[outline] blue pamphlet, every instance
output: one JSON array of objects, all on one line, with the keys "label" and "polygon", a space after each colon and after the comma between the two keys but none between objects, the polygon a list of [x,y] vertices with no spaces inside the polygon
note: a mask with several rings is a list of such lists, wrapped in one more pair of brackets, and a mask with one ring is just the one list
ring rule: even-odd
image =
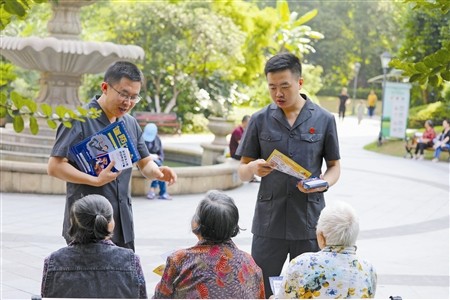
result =
[{"label": "blue pamphlet", "polygon": [[310,178],[302,181],[303,185],[304,188],[308,190],[309,189],[313,189],[322,187],[326,187],[328,186],[328,182],[324,180],[314,177],[315,178]]},{"label": "blue pamphlet", "polygon": [[141,158],[131,138],[123,121],[119,121],[111,124],[100,131],[71,147],[71,152],[79,169],[91,175],[96,176],[113,160],[115,161],[115,167],[111,170],[116,171],[132,167],[132,163],[137,162]]}]

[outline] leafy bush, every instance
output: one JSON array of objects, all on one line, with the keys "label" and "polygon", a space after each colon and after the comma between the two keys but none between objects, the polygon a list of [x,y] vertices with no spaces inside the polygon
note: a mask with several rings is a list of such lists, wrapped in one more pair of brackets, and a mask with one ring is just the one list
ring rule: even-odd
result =
[{"label": "leafy bush", "polygon": [[428,120],[432,120],[434,124],[440,124],[444,118],[450,118],[450,108],[448,103],[444,102],[436,102],[425,105],[418,106],[414,107],[409,110],[409,114],[408,127],[411,128],[422,128],[425,121]]},{"label": "leafy bush", "polygon": [[208,121],[203,114],[199,113],[200,114],[194,114],[189,112],[184,115],[183,127],[182,130],[185,133],[201,133],[209,131],[207,127]]}]

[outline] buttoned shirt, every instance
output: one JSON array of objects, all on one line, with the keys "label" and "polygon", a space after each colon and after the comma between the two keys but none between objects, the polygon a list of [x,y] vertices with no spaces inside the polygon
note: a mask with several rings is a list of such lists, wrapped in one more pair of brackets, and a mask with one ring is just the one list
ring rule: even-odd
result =
[{"label": "buttoned shirt", "polygon": [[[333,115],[308,99],[306,95],[302,95],[306,101],[296,120],[291,127],[282,110],[273,103],[253,114],[245,131],[237,151],[238,155],[255,159],[268,159],[273,150],[278,150],[311,172],[313,177],[320,177],[323,161],[334,161],[340,159],[338,139],[335,120]],[[304,194],[297,187],[299,179],[275,170],[262,178],[258,193],[252,228],[252,233],[264,237],[293,240],[316,239],[315,229],[319,215],[325,205],[323,193],[316,193]]]},{"label": "buttoned shirt", "polygon": [[[110,201],[113,207],[114,213],[115,227],[112,241],[121,246],[134,240],[134,231],[132,209],[131,194],[129,188],[132,172],[132,168],[122,170],[120,175],[113,181],[99,187],[92,186],[67,182],[66,185],[67,191],[63,227],[63,235],[68,241],[69,239],[67,232],[70,225],[69,216],[70,208],[75,201],[87,195],[94,194],[98,194],[102,195]],[[55,143],[50,156],[63,157],[68,158],[70,164],[78,169],[74,159],[69,151],[72,146],[92,135],[111,124],[103,110],[99,118],[93,119],[87,118],[85,122],[73,121],[70,129],[61,124],[57,131]],[[148,150],[142,135],[142,131],[137,122],[132,116],[127,114],[117,120],[118,121],[123,120],[134,145],[142,158],[149,156]],[[97,96],[92,99],[88,106],[90,108],[95,108],[101,110],[101,108],[97,101]]]}]

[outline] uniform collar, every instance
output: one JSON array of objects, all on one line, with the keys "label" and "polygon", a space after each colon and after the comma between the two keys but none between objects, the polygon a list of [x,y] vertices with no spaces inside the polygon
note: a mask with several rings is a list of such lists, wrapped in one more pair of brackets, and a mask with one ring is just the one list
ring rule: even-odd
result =
[{"label": "uniform collar", "polygon": [[269,108],[272,112],[272,117],[276,119],[278,122],[289,130],[293,130],[312,117],[312,112],[315,108],[313,103],[310,98],[309,98],[304,94],[300,94],[302,98],[306,99],[305,103],[292,127],[289,125],[282,109],[278,107],[275,103],[272,103],[269,107]]}]

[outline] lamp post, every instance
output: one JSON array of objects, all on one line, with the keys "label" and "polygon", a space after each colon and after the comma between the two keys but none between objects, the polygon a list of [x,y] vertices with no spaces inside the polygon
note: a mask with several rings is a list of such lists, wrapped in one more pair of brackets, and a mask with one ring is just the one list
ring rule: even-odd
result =
[{"label": "lamp post", "polygon": [[361,65],[359,62],[356,62],[354,65],[355,76],[354,80],[353,95],[352,115],[356,114],[355,113],[355,109],[356,95],[357,81],[359,72]]},{"label": "lamp post", "polygon": [[381,63],[383,71],[382,93],[382,105],[381,110],[380,125],[380,129],[378,141],[378,146],[381,146],[383,134],[382,135],[383,123],[384,110],[385,94],[385,89],[387,78],[387,70],[389,66],[389,63],[391,59],[391,56],[389,52],[385,51],[380,55]]}]

